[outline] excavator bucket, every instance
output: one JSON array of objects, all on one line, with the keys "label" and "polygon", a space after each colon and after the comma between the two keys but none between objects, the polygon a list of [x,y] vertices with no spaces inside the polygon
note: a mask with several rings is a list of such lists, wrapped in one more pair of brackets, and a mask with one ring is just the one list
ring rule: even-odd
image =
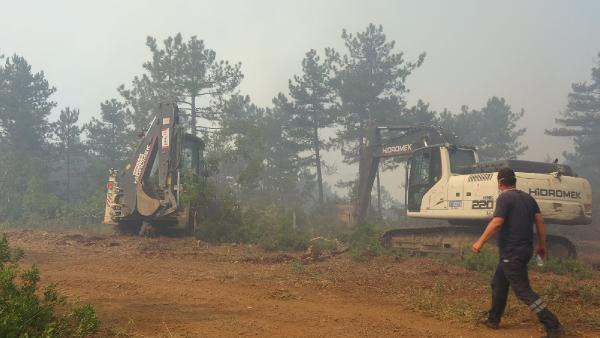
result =
[{"label": "excavator bucket", "polygon": [[151,216],[157,211],[160,206],[160,204],[158,200],[149,196],[144,192],[142,183],[138,182],[136,185],[136,199],[137,197],[136,206],[137,210],[141,216]]}]

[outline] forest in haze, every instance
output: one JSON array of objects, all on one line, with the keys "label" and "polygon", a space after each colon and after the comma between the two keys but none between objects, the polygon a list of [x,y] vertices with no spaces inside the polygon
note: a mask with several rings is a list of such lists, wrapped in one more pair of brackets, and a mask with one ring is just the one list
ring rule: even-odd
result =
[{"label": "forest in haze", "polygon": [[[528,146],[520,140],[527,130],[519,126],[519,119],[528,112],[510,105],[510,98],[491,96],[483,107],[471,107],[467,101],[459,111],[433,111],[427,102],[419,101],[413,106],[406,101],[411,74],[427,66],[426,50],[414,60],[408,60],[381,26],[371,24],[359,32],[341,31],[344,49],[309,50],[297,58],[302,72],[289,75],[289,86],[274,94],[271,106],[258,106],[252,102],[252,93],[242,92],[239,87],[244,78],[244,65],[234,60],[224,60],[198,36],[148,37],[145,43],[149,51],[142,72],[128,83],[115,83],[119,95],[98,103],[98,109],[88,121],[80,121],[80,108],[64,106],[52,99],[56,89],[44,72],[21,56],[1,49],[0,78],[0,223],[12,226],[92,226],[100,223],[104,210],[107,177],[110,168],[119,169],[132,154],[140,133],[146,129],[161,102],[174,102],[180,107],[189,130],[206,140],[205,165],[213,186],[212,193],[257,215],[256,223],[275,223],[293,212],[299,224],[312,228],[336,222],[335,204],[352,203],[355,196],[356,180],[339,180],[335,188],[326,183],[324,177],[336,176],[336,164],[325,160],[322,152],[337,151],[347,164],[357,165],[367,125],[439,124],[454,132],[462,144],[479,147],[482,160],[522,158]],[[567,106],[555,108],[562,112],[554,128],[546,131],[549,135],[572,138],[573,147],[560,161],[572,166],[579,175],[589,179],[594,187],[595,213],[599,212],[600,186],[600,53],[599,60],[590,66],[590,79],[574,79]],[[400,216],[404,207],[383,189],[385,215]],[[217,223],[226,223],[243,215],[231,215],[225,208]],[[211,235],[220,240],[240,240],[229,232]],[[49,119],[54,111],[57,119]],[[112,76],[107,68],[106,77]]]}]

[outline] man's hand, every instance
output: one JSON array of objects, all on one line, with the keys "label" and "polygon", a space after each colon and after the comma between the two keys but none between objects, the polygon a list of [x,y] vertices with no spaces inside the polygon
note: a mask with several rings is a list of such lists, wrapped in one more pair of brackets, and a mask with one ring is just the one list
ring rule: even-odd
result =
[{"label": "man's hand", "polygon": [[535,251],[540,257],[545,258],[547,251],[545,246],[538,246]]},{"label": "man's hand", "polygon": [[538,245],[535,252],[541,256],[543,258],[545,258],[547,252],[546,247],[546,234],[545,223],[541,213],[537,213],[533,216],[535,216],[535,220],[537,233],[538,237]]},{"label": "man's hand", "polygon": [[502,226],[504,222],[504,218],[500,217],[493,217],[489,223],[481,236],[472,246],[472,252],[479,253],[484,244],[498,231],[499,231]]},{"label": "man's hand", "polygon": [[475,253],[479,253],[481,249],[482,248],[484,243],[480,240],[479,240],[473,244],[472,247],[472,251]]}]

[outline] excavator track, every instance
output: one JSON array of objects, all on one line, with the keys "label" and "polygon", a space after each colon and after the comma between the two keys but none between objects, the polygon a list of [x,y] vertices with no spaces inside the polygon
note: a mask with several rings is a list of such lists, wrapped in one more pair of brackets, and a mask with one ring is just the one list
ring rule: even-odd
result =
[{"label": "excavator track", "polygon": [[444,254],[459,255],[473,242],[473,238],[477,239],[477,234],[480,233],[480,229],[466,226],[440,226],[438,227],[416,227],[398,228],[385,232],[382,237],[382,243],[384,247],[392,249],[399,249],[414,254]]},{"label": "excavator track", "polygon": [[[483,231],[481,227],[465,226],[438,226],[436,227],[412,227],[392,229],[383,234],[381,240],[384,247],[392,249],[397,249],[408,252],[413,255],[439,254],[462,255],[466,250],[470,250],[471,244],[475,242]],[[574,259],[577,257],[576,246],[566,237],[554,235],[547,235],[547,249],[549,258]],[[491,241],[495,242],[496,235]]]}]

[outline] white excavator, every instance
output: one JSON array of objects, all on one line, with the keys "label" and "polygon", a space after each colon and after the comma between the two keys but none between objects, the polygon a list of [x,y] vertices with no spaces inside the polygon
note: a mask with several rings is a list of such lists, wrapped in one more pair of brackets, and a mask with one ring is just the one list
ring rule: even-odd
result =
[{"label": "white excavator", "polygon": [[[371,192],[381,158],[391,158],[395,161],[407,163],[405,178],[405,199],[408,218],[448,221],[439,226],[398,228],[386,232],[382,239],[386,246],[403,248],[415,252],[447,253],[463,250],[466,244],[479,234],[492,216],[498,195],[497,172],[501,167],[511,167],[517,174],[517,188],[532,195],[539,205],[547,224],[576,225],[587,225],[592,223],[592,192],[590,184],[586,179],[577,176],[569,166],[560,164],[517,160],[506,160],[480,163],[477,148],[457,145],[455,136],[437,125],[410,125],[406,126],[382,126],[369,128],[367,139],[361,153],[358,199],[355,206],[356,223],[365,222],[370,203]],[[575,258],[577,254],[575,245],[565,236],[547,235],[548,256],[562,258]]]}]

